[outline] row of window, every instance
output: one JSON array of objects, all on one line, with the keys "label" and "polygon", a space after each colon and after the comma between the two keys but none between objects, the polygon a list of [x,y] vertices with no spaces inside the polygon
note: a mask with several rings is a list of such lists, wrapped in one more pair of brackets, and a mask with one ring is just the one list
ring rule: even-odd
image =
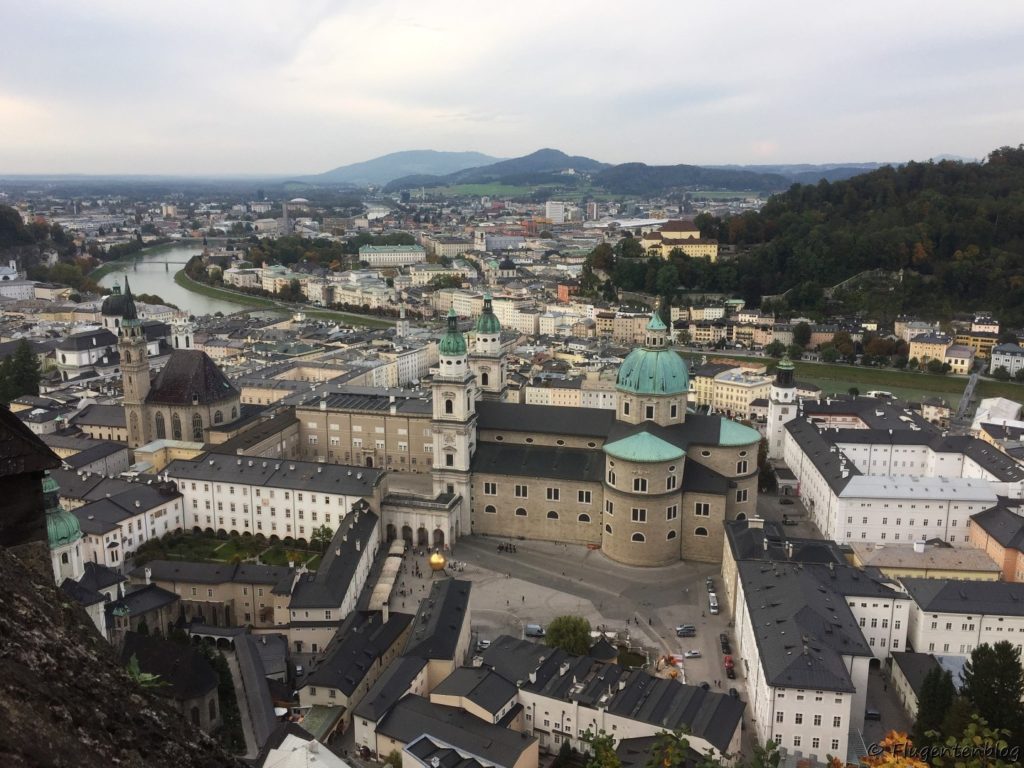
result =
[{"label": "row of window", "polygon": [[[812,737],[810,745],[812,749],[819,749],[821,745],[821,741],[819,737]],[[802,737],[798,735],[793,737],[792,744],[793,747],[802,747]],[[840,743],[839,739],[831,739],[831,750],[834,752],[840,748]],[[783,743],[781,734],[775,734],[774,743],[779,746],[783,746]]]},{"label": "row of window", "polygon": [[[803,713],[795,713],[793,721],[795,725],[801,725],[805,722]],[[785,723],[785,712],[776,710],[775,723]],[[822,714],[813,714],[813,726],[822,726]],[[842,721],[841,716],[833,716],[832,728],[840,728]]]},{"label": "row of window", "polygon": [[[582,513],[577,516],[577,522],[587,524],[592,522],[590,514]],[[631,540],[635,542],[642,542],[646,540],[645,534],[637,532],[632,535]],[[709,535],[707,528],[699,527],[694,530],[694,535],[705,537]],[[634,522],[646,522],[646,510],[633,509],[634,514],[643,512],[643,520],[638,516],[634,517]],[[560,519],[559,513],[553,510],[547,512],[545,518],[551,520],[556,520]],[[521,507],[515,509],[514,514],[519,517],[528,517],[528,511]],[[488,514],[497,514],[497,508],[492,505],[487,505],[483,511]],[[667,519],[675,519],[678,512],[677,507],[670,507],[668,512],[671,516]],[[669,531],[666,536],[667,541],[676,538],[676,531]],[[606,523],[605,532],[612,534],[612,526]]]},{"label": "row of window", "polygon": [[[939,526],[943,525],[941,517],[935,520],[935,526]],[[895,523],[896,527],[902,525],[902,518],[896,518]],[[883,517],[881,521],[881,525],[888,525],[888,517]],[[951,527],[957,527],[957,521],[954,517],[950,522]],[[922,519],[922,526],[927,527],[929,524],[929,519]],[[869,521],[869,517],[865,516],[862,519],[862,524],[867,525]],[[853,524],[853,516],[848,516],[847,523]],[[910,519],[908,525],[915,526],[915,519]],[[967,527],[970,527],[970,520],[967,520]]]}]

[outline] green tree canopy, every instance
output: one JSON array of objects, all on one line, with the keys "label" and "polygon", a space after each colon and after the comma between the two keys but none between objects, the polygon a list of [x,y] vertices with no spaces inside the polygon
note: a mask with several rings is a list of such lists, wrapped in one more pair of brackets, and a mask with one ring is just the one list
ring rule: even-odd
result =
[{"label": "green tree canopy", "polygon": [[983,644],[975,648],[965,666],[962,674],[963,684],[961,693],[973,703],[981,717],[994,729],[1006,729],[1020,737],[1024,734],[1024,707],[1021,702],[1024,697],[1024,668],[1021,663],[1021,652],[1019,648],[1007,641],[1001,641],[993,645]]},{"label": "green tree canopy", "polygon": [[918,699],[918,710],[913,735],[913,742],[920,746],[932,743],[928,732],[940,732],[944,719],[956,696],[956,689],[950,672],[935,666],[925,677]]},{"label": "green tree canopy", "polygon": [[621,761],[615,750],[616,745],[614,737],[602,730],[595,734],[588,730],[582,739],[588,745],[588,752],[586,758],[585,768],[621,768]]},{"label": "green tree canopy", "polygon": [[585,655],[589,650],[591,644],[590,637],[591,628],[588,620],[578,616],[560,616],[551,621],[546,630],[545,637],[545,642],[548,646],[561,649],[571,654],[578,655]]},{"label": "green tree canopy", "polygon": [[801,321],[794,326],[793,331],[793,343],[805,349],[810,342],[812,333],[810,326],[807,322]]}]

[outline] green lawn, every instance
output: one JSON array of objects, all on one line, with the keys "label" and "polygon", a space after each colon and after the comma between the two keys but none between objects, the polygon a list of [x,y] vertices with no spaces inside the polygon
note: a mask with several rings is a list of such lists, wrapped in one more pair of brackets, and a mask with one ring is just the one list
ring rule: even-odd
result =
[{"label": "green lawn", "polygon": [[216,550],[215,555],[218,559],[229,561],[236,555],[244,560],[254,557],[265,549],[267,545],[265,541],[261,542],[253,537],[233,537],[224,542],[223,545]]},{"label": "green lawn", "polygon": [[137,566],[154,559],[199,562],[215,562],[250,561],[259,558],[259,562],[268,565],[287,566],[290,552],[297,552],[308,569],[315,570],[321,559],[320,553],[311,550],[287,546],[282,543],[271,544],[256,537],[236,535],[220,538],[205,533],[197,534],[183,532],[148,541],[138,550],[135,559]]},{"label": "green lawn", "polygon": [[[845,393],[854,386],[863,394],[870,390],[885,390],[905,399],[916,400],[933,395],[946,399],[952,406],[958,404],[967,383],[967,377],[941,375],[892,369],[795,361],[795,377],[800,381],[818,385],[826,394]],[[1003,397],[1019,401],[1024,399],[1024,385],[981,378],[976,391],[976,398]],[[772,368],[776,361],[771,358],[730,354],[707,354],[708,359],[720,358],[749,360],[762,363]]]},{"label": "green lawn", "polygon": [[314,569],[320,560],[320,554],[310,550],[305,550],[295,547],[288,547],[282,544],[275,544],[260,554],[260,562],[267,565],[283,566],[287,566],[289,562],[290,553],[298,553],[305,562],[307,568]]}]

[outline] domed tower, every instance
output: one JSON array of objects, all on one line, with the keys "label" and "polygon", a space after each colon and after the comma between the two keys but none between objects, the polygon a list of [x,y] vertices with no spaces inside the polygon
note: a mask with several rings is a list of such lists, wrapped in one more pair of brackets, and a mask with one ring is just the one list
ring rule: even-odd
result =
[{"label": "domed tower", "polygon": [[777,364],[776,377],[771,386],[768,413],[768,458],[782,458],[783,452],[783,432],[785,424],[797,416],[796,392],[794,377],[794,366],[787,354]]},{"label": "domed tower", "polygon": [[138,318],[135,305],[127,278],[125,278],[125,300],[124,313],[120,328],[118,347],[120,353],[124,395],[123,402],[125,411],[129,446],[133,448],[150,442],[151,436],[148,419],[146,419],[144,405],[151,386],[146,340],[144,330]]},{"label": "domed tower", "polygon": [[439,345],[439,364],[432,382],[433,417],[432,422],[433,444],[433,481],[435,493],[449,493],[462,496],[463,503],[452,529],[458,535],[459,530],[469,531],[470,465],[476,440],[476,395],[473,376],[469,368],[467,346],[464,336],[458,328],[458,318],[453,308],[447,316],[447,330]]},{"label": "domed tower", "polygon": [[689,385],[687,365],[670,344],[668,328],[661,319],[657,307],[647,325],[644,345],[632,351],[620,366],[616,384],[619,395],[618,420],[633,424],[651,421],[663,426],[684,423]]},{"label": "domed tower", "polygon": [[473,351],[469,359],[482,399],[502,401],[506,399],[507,392],[506,371],[506,358],[502,351],[500,335],[501,325],[493,310],[491,293],[484,293],[483,310],[475,324],[475,335]]},{"label": "domed tower", "polygon": [[59,585],[69,578],[77,582],[84,573],[82,545],[82,534],[77,517],[59,506],[59,486],[48,471],[43,480],[43,493],[46,517],[48,541],[55,583]]},{"label": "domed tower", "polygon": [[191,349],[194,330],[194,326],[187,313],[176,314],[172,322],[172,345],[174,349]]},{"label": "domed tower", "polygon": [[116,334],[117,333],[125,313],[126,303],[126,296],[122,294],[120,285],[116,282],[111,289],[111,293],[104,298],[101,307],[101,315],[103,327],[111,331]]}]

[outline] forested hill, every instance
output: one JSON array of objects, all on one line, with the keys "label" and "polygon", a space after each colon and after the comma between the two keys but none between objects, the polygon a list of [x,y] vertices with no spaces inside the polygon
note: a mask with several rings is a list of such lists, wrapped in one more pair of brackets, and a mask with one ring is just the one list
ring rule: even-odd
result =
[{"label": "forested hill", "polygon": [[996,149],[983,164],[946,161],[935,163],[910,163],[899,168],[886,167],[841,182],[794,186],[769,200],[761,210],[722,220],[704,216],[697,219],[705,236],[717,236],[720,241],[754,248],[735,262],[725,266],[734,285],[749,301],[793,289],[785,298],[792,309],[819,311],[826,309],[821,290],[868,269],[903,270],[902,279],[843,297],[846,309],[859,309],[887,316],[896,312],[923,312],[945,318],[958,311],[988,309],[998,313],[1006,324],[1024,325],[1024,146]]}]

